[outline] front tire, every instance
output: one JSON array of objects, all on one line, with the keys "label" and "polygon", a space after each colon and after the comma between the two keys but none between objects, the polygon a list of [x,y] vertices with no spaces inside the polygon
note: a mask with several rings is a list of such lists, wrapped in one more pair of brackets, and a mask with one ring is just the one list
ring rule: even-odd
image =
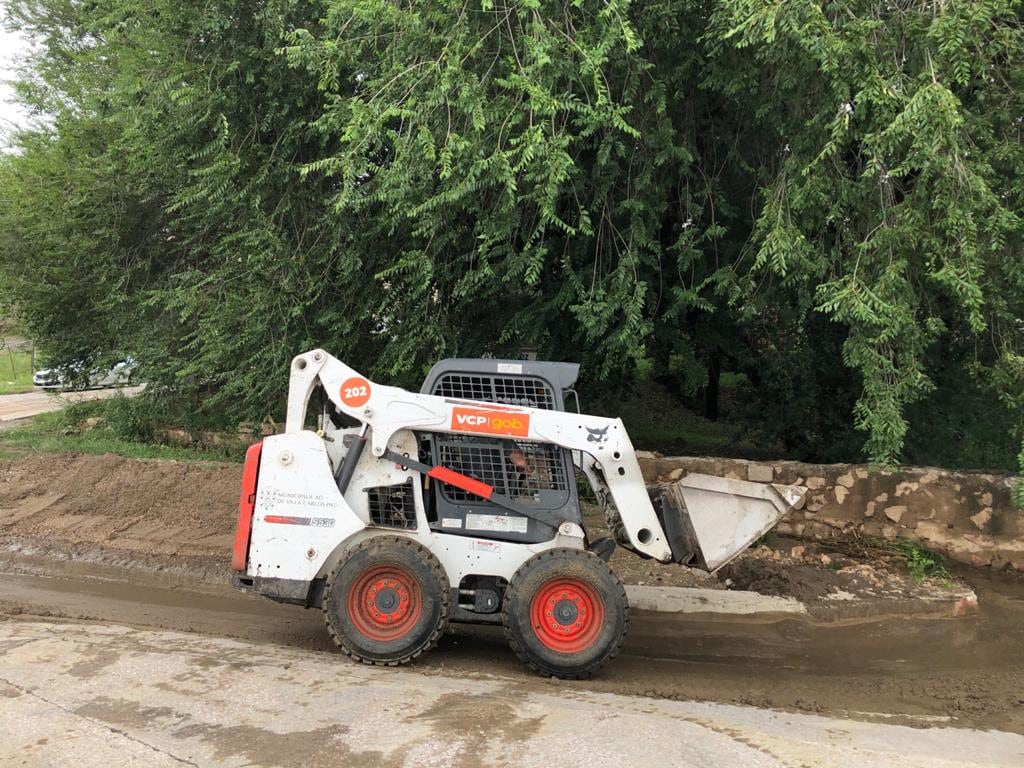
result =
[{"label": "front tire", "polygon": [[444,633],[448,618],[450,589],[441,565],[427,549],[409,538],[390,535],[379,535],[361,541],[347,550],[328,578],[323,600],[323,608],[329,633],[344,653],[357,660],[368,664],[392,666],[409,662],[434,646]]},{"label": "front tire", "polygon": [[591,552],[572,549],[552,549],[536,555],[518,569],[505,593],[502,618],[507,640],[517,656],[539,674],[566,679],[582,679],[590,676],[617,654],[623,642],[629,621],[628,603],[622,583],[606,564]]}]

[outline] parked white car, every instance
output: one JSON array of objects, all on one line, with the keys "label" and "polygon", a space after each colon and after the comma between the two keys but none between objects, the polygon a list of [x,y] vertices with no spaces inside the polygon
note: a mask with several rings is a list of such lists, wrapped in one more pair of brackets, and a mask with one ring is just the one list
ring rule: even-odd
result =
[{"label": "parked white car", "polygon": [[82,376],[83,364],[79,363],[36,371],[33,377],[33,385],[41,389],[65,389],[100,388],[125,386],[131,383],[135,368],[135,362],[131,357],[118,362],[108,369],[93,369],[86,376]]}]

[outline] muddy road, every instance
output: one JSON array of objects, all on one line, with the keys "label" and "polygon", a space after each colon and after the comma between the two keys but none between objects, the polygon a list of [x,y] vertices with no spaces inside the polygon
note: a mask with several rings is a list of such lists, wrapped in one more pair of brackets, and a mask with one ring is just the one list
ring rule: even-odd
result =
[{"label": "muddy road", "polygon": [[[922,726],[937,724],[1024,732],[1024,585],[973,573],[968,577],[979,594],[980,610],[975,616],[957,619],[889,619],[876,622],[822,625],[803,619],[731,619],[636,612],[623,653],[595,679],[581,682],[547,681],[526,674],[506,645],[499,629],[456,626],[436,649],[415,665],[420,672],[477,677],[500,675],[525,685],[733,703]],[[9,551],[0,556],[0,615],[15,621],[32,616],[175,630],[301,648],[313,653],[333,653],[319,612],[283,605],[238,593],[210,578],[217,566],[205,570],[197,563],[184,568],[169,561],[161,573],[157,562],[149,572],[69,560],[62,562]]]}]

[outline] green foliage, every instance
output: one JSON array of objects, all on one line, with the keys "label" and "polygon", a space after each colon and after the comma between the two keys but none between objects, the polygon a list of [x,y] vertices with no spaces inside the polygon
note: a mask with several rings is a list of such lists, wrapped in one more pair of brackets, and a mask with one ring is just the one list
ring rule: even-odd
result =
[{"label": "green foliage", "polygon": [[711,75],[716,84],[750,100],[765,129],[777,133],[783,154],[765,180],[754,242],[754,265],[795,287],[804,302],[845,328],[842,361],[859,374],[862,390],[853,410],[855,424],[869,435],[864,451],[874,459],[887,464],[898,460],[908,431],[905,408],[935,388],[924,362],[926,352],[951,339],[986,339],[967,360],[991,366],[1007,345],[1019,345],[1023,273],[1019,251],[1022,153],[1014,111],[1020,109],[1024,73],[1017,59],[1022,48],[1019,6],[1013,2],[881,5],[860,0],[831,3],[738,1],[717,3],[707,38],[723,58],[733,45],[751,52],[736,73],[737,58]]},{"label": "green foliage", "polygon": [[[580,360],[589,390],[615,398],[638,379],[655,383],[713,423],[722,411],[741,424],[721,430],[799,458],[891,462],[904,458],[1007,466],[1024,434],[1019,358],[1024,352],[1024,271],[1020,254],[1024,183],[1021,7],[1011,0],[940,4],[745,0],[636,2],[628,0],[532,0],[505,4],[366,0],[174,3],[163,0],[7,0],[7,19],[37,41],[16,88],[24,104],[49,119],[15,137],[16,152],[0,158],[0,281],[29,333],[59,362],[102,363],[131,353],[152,388],[148,406],[188,429],[280,416],[288,360],[299,351],[320,345],[376,379],[411,385],[441,356],[511,355],[528,346],[544,358]],[[154,422],[134,403],[112,404],[111,428],[144,438]],[[651,434],[686,433],[688,426],[653,424]],[[721,387],[727,373],[741,374],[744,385]]]},{"label": "green foliage", "polygon": [[[147,390],[137,396],[127,397],[120,393],[103,401],[97,413],[102,420],[104,428],[119,440],[153,444],[163,444],[168,442],[167,431],[171,427],[192,442],[202,443],[208,433],[218,434],[220,427],[218,419],[200,410],[190,409],[188,403],[177,397],[167,397],[164,393]],[[231,433],[219,435],[232,443]],[[74,422],[76,413],[68,417]],[[240,442],[240,437],[233,442]]]},{"label": "green foliage", "polygon": [[104,403],[103,416],[112,433],[120,439],[138,442],[153,442],[158,424],[157,419],[159,412],[154,410],[153,404],[142,398],[128,398],[119,393]]},{"label": "green foliage", "polygon": [[927,578],[934,578],[949,581],[951,577],[941,556],[924,548],[916,542],[906,539],[898,539],[892,544],[892,548],[898,552],[905,558],[908,570],[913,581],[920,582]]},{"label": "green foliage", "polygon": [[[1007,353],[992,373],[992,387],[1008,411],[1014,415],[1019,425],[1024,419],[1024,355]],[[1020,449],[1017,455],[1017,469],[1022,477],[1018,477],[1012,488],[1012,497],[1017,507],[1024,509],[1024,438],[1020,438]],[[1020,435],[1023,430],[1018,428],[1015,432],[1006,432],[1008,436],[1013,434]]]},{"label": "green foliage", "polygon": [[622,418],[633,444],[640,446],[651,446],[668,455],[707,455],[761,458],[775,458],[785,450],[780,444],[768,441],[763,432],[758,433],[755,440],[742,425],[705,419],[680,406],[676,398],[663,386],[655,382],[640,382],[625,391],[597,392],[594,397],[585,391],[581,393],[583,410],[591,414]]},{"label": "green foliage", "polygon": [[83,423],[88,419],[101,419],[106,403],[101,400],[78,400],[65,402],[61,410],[42,415],[36,420],[37,424],[56,429],[67,435],[76,434],[81,431]]},{"label": "green foliage", "polygon": [[[374,312],[389,339],[378,364],[391,376],[417,372],[442,354],[514,353],[524,344],[558,357],[573,349],[595,377],[630,372],[644,357],[653,326],[653,287],[666,252],[679,238],[665,222],[680,215],[677,192],[665,192],[687,173],[692,156],[687,138],[678,133],[665,100],[665,82],[650,87],[652,65],[641,53],[628,2],[551,2],[472,8],[437,0],[399,9],[389,2],[333,1],[319,27],[290,32],[284,51],[290,63],[319,86],[328,106],[312,126],[328,148],[302,167],[303,178],[332,181],[331,219],[358,223],[350,245],[361,255],[379,305]],[[678,311],[697,300],[681,294],[670,303]]]}]

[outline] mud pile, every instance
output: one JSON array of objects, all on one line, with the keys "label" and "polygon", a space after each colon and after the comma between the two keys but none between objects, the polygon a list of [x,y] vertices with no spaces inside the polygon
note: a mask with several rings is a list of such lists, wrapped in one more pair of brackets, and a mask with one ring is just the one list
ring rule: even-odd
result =
[{"label": "mud pile", "polygon": [[916,580],[911,575],[903,557],[891,550],[860,547],[857,553],[837,551],[827,544],[802,542],[772,534],[768,543],[749,550],[718,572],[728,588],[794,598],[804,603],[811,615],[825,621],[892,615],[932,615],[942,617],[957,617],[972,614],[977,610],[978,598],[967,582],[944,571]]},{"label": "mud pile", "polygon": [[[240,465],[132,459],[109,455],[41,454],[0,462],[0,546],[5,550],[58,561],[85,562],[164,572],[201,572],[220,582],[228,573],[241,477]],[[970,590],[956,591],[941,583],[914,584],[901,564],[883,556],[856,558],[824,554],[824,546],[772,536],[773,546],[749,549],[716,575],[678,565],[645,560],[621,548],[615,552],[610,565],[627,584],[745,590],[796,598],[809,604],[834,605],[836,601],[916,600],[936,601],[944,612]],[[592,537],[607,535],[601,510],[584,504],[584,521]]]},{"label": "mud pile", "polygon": [[0,461],[0,534],[27,536],[69,544],[103,544],[125,550],[157,554],[224,555],[230,550],[237,507],[241,472],[240,466],[129,459],[110,455],[40,454],[14,460]]}]

